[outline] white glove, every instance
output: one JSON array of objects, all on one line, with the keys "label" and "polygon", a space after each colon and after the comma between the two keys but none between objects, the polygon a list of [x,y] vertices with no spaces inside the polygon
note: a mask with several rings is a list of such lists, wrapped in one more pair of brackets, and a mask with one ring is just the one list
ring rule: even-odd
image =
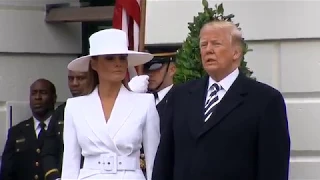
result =
[{"label": "white glove", "polygon": [[148,91],[149,77],[148,75],[139,75],[141,76],[136,76],[132,78],[128,84],[129,88],[134,92],[141,93],[146,93]]}]

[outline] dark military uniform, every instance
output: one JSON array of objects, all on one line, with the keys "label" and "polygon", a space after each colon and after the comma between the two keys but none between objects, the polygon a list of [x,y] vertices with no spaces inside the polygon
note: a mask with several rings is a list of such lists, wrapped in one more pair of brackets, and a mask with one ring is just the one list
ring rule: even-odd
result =
[{"label": "dark military uniform", "polygon": [[63,144],[63,135],[64,111],[66,104],[67,103],[63,103],[57,108],[53,114],[53,116],[56,120],[56,123],[51,130],[47,132],[47,135],[43,146],[41,155],[42,157],[42,163],[43,169],[45,173],[45,180],[54,180],[60,177],[61,168],[62,166]]},{"label": "dark military uniform", "polygon": [[[55,180],[61,176],[62,163],[63,159],[63,151],[64,147],[63,138],[64,108],[65,110],[66,103],[63,103],[56,109],[53,116],[57,119],[57,124],[53,127],[51,131],[48,132],[43,146],[42,154],[42,161],[43,167],[45,174],[45,180]],[[83,157],[81,157],[81,163],[80,167],[82,167],[83,163]]]},{"label": "dark military uniform", "polygon": [[[163,53],[153,54],[154,56],[154,58],[150,61],[148,63],[144,64],[144,70],[145,72],[152,71],[162,68],[163,65],[175,61],[175,57],[176,53],[174,52],[170,52],[172,53]],[[160,133],[163,131],[163,127],[165,127],[165,124],[163,116],[164,116],[165,112],[165,110],[168,98],[170,95],[174,86],[168,91],[168,92],[162,100],[158,103],[156,107],[160,118]],[[146,173],[145,164],[145,159],[143,149],[143,147],[140,152],[141,152],[140,160],[140,164],[142,171],[143,169],[144,174]],[[160,83],[156,89],[157,89],[162,85],[163,81]],[[155,98],[156,100],[157,96],[154,92]],[[166,73],[168,70],[169,66],[167,66]]]},{"label": "dark military uniform", "polygon": [[[175,60],[176,52],[170,52],[168,53],[161,53],[153,54],[154,56],[154,58],[150,61],[145,64],[144,65],[144,69],[145,73],[152,71],[155,71],[161,69],[164,65],[175,62]],[[168,97],[169,96],[171,92],[173,87],[172,87],[161,101],[156,105],[160,118],[160,134],[163,130],[163,129],[165,122],[162,121]],[[166,74],[163,77],[162,81],[155,89],[155,91],[158,91],[162,84],[163,84]],[[167,73],[169,69],[169,66],[166,66],[166,71],[165,73]],[[153,92],[156,98],[159,96],[154,93],[156,92]]]},{"label": "dark military uniform", "polygon": [[[31,179],[40,180],[44,180],[44,173],[42,168],[41,159],[41,151],[42,143],[37,138],[36,133],[34,127],[34,122],[33,117],[14,126],[9,129],[6,143],[2,157],[0,180],[33,180]],[[48,130],[52,128],[52,124],[54,123],[54,119],[52,117],[48,126]]]}]

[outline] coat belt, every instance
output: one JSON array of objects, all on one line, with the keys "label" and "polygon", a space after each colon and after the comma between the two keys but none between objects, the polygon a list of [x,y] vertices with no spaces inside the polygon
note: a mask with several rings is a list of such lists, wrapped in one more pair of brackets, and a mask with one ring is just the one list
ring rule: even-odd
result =
[{"label": "coat belt", "polygon": [[92,156],[87,156],[84,158],[84,162],[83,169],[100,170],[100,173],[107,174],[113,174],[118,172],[119,171],[134,171],[140,168],[140,165],[139,156],[131,155],[133,156],[119,156],[115,154],[111,153],[106,153],[108,154],[103,154]]}]

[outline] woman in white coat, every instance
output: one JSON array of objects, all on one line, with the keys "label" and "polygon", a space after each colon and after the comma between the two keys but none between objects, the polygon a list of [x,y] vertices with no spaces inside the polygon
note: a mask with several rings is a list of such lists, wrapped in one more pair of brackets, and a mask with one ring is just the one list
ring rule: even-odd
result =
[{"label": "woman in white coat", "polygon": [[[142,93],[135,93],[129,90],[122,82],[126,75],[127,68],[143,64],[151,60],[154,57],[148,53],[129,51],[127,47],[127,38],[126,33],[120,30],[112,29],[96,32],[89,38],[90,48],[90,55],[81,57],[74,60],[68,65],[68,70],[79,71],[88,71],[93,73],[92,87],[88,87],[89,91],[88,95],[68,99],[65,109],[64,140],[64,148],[62,174],[61,180],[96,180],[100,179],[107,180],[146,180],[139,166],[140,149],[143,144],[146,162],[147,179],[151,180],[153,164],[160,138],[159,127],[159,116],[156,109],[153,95]],[[80,161],[81,153],[84,157],[83,169],[80,169]]]}]

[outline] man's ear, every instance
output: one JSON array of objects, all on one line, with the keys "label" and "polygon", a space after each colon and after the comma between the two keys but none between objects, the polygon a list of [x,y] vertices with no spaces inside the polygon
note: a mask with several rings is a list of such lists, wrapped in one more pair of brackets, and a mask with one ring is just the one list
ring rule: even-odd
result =
[{"label": "man's ear", "polygon": [[242,47],[241,49],[240,45],[238,45],[234,47],[234,50],[233,59],[236,61],[240,60],[242,55]]},{"label": "man's ear", "polygon": [[170,63],[169,66],[168,72],[171,77],[173,77],[175,75],[176,71],[176,67],[175,63]]}]

